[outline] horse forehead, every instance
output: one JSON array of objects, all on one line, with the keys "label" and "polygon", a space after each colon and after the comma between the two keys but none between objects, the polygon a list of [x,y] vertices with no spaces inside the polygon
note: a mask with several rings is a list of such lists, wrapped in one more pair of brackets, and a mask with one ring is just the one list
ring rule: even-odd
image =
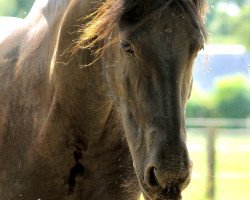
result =
[{"label": "horse forehead", "polygon": [[137,15],[141,16],[145,16],[153,14],[153,13],[158,11],[158,9],[165,5],[167,5],[171,4],[174,0],[136,0],[138,1],[130,0],[123,0],[126,6],[125,6],[134,8],[136,9],[132,9]]},{"label": "horse forehead", "polygon": [[152,36],[155,37],[155,35],[160,35],[165,37],[167,35],[168,37],[173,36],[174,33],[180,35],[182,35],[182,33],[177,33],[181,30],[185,32],[184,28],[185,29],[191,29],[191,27],[187,25],[187,19],[181,12],[174,10],[170,9],[167,11],[163,11],[158,15],[151,17],[149,21],[144,24],[144,27],[141,28],[141,30],[145,30],[145,35],[149,36],[149,32],[151,32]]},{"label": "horse forehead", "polygon": [[[138,2],[142,5],[143,4],[147,6],[159,6],[163,4],[174,0],[139,0]],[[130,2],[134,0],[132,0],[125,0],[125,2]]]}]

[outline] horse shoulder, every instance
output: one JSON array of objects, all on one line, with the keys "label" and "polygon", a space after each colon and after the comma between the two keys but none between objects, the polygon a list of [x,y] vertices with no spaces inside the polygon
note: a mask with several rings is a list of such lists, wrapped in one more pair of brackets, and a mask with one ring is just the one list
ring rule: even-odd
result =
[{"label": "horse shoulder", "polygon": [[[22,35],[20,29],[21,30],[25,23],[24,19],[17,18],[13,17],[0,17],[0,27],[5,27],[1,29],[0,36],[0,122],[0,133],[4,131],[4,126],[6,119],[5,115],[6,116],[9,109],[8,108],[10,103],[9,99],[9,95],[11,83],[10,77],[12,69],[16,62],[16,57],[18,57],[15,43],[17,44],[20,42],[17,40],[18,36]],[[11,36],[13,35],[17,35],[15,37]],[[1,140],[1,136],[0,139]],[[0,142],[1,145],[1,141]]]},{"label": "horse shoulder", "polygon": [[[42,16],[39,18],[33,21],[11,17],[0,17],[0,27],[5,27],[7,28],[0,32],[0,121],[1,119],[0,127],[1,131],[0,132],[4,132],[4,127],[8,122],[6,121],[12,107],[16,105],[23,104],[18,101],[26,101],[19,95],[24,95],[28,99],[31,95],[31,88],[38,84],[41,80],[41,71],[35,67],[39,65],[39,54],[41,57],[41,49],[38,51],[39,46],[41,46],[43,42],[43,39],[47,33],[46,22]],[[0,137],[0,145],[1,143],[1,135]]]},{"label": "horse shoulder", "polygon": [[0,44],[12,33],[16,30],[17,30],[24,25],[25,21],[24,19],[13,17],[0,17],[0,27],[5,27],[1,29],[0,36]]}]

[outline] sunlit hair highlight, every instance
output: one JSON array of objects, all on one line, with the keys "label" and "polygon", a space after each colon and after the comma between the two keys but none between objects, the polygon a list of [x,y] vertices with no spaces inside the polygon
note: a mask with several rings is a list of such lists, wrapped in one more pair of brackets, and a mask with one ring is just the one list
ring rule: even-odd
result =
[{"label": "sunlit hair highlight", "polygon": [[123,0],[108,0],[104,2],[103,2],[99,8],[91,14],[83,18],[84,22],[87,22],[83,27],[79,29],[78,33],[81,34],[77,42],[76,40],[76,45],[72,48],[73,52],[74,53],[78,51],[80,49],[95,49],[91,52],[96,56],[98,57],[100,56],[103,49],[108,46],[114,41],[110,39],[106,44],[104,44],[104,40],[110,38],[113,31],[114,31],[115,27],[121,16],[123,8]]},{"label": "sunlit hair highlight", "polygon": [[[103,52],[103,50],[110,46],[114,42],[118,40],[117,36],[112,35],[113,31],[115,30],[118,23],[122,16],[139,4],[142,4],[142,0],[127,1],[125,0],[108,0],[101,2],[96,11],[87,16],[83,18],[84,25],[77,31],[80,36],[77,40],[71,50],[73,56],[78,50],[83,49],[91,49],[92,53],[96,58],[94,62],[100,58]],[[175,4],[183,9],[187,13],[189,13],[190,17],[194,20],[205,37],[206,37],[205,29],[203,25],[206,8],[206,4],[205,0],[166,0],[165,5]],[[157,9],[155,12],[151,13],[147,16],[143,16],[147,19],[146,21],[155,14],[156,14],[163,9]],[[135,27],[139,27],[138,24],[134,24]],[[140,21],[142,25],[144,20]],[[143,0],[146,4],[147,0]],[[163,5],[161,8],[165,6]]]}]

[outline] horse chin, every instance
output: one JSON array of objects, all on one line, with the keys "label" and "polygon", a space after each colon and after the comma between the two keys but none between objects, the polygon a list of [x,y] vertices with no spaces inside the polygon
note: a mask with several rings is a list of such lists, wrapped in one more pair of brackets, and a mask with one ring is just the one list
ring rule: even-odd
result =
[{"label": "horse chin", "polygon": [[182,198],[181,192],[183,191],[178,188],[174,188],[168,189],[167,188],[163,190],[159,189],[149,189],[146,185],[142,184],[141,183],[141,187],[142,193],[143,195],[145,200],[181,200]]},{"label": "horse chin", "polygon": [[148,192],[142,192],[145,200],[181,200],[182,198],[181,193],[180,191],[176,192],[171,192],[171,191],[167,193],[168,192],[164,193],[160,192],[159,193],[155,192],[153,193],[146,191]]}]

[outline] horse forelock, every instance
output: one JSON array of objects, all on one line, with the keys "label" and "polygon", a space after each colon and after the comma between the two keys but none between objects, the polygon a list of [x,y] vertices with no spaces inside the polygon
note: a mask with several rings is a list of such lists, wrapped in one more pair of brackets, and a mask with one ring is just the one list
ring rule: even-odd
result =
[{"label": "horse forelock", "polygon": [[188,15],[191,22],[194,25],[195,29],[201,33],[205,42],[207,39],[207,33],[204,25],[205,23],[205,17],[208,10],[208,8],[206,0],[180,0],[174,2],[178,5],[177,6],[184,10],[187,15]]},{"label": "horse forelock", "polygon": [[119,20],[122,13],[123,7],[123,0],[106,0],[105,2],[101,3],[95,11],[89,15],[83,18],[83,20],[85,24],[79,29],[78,33],[80,33],[80,37],[76,42],[75,40],[75,45],[73,46],[72,51],[73,54],[80,49],[90,49],[97,46],[98,44],[98,48],[95,49],[95,55],[96,55],[101,52],[104,48],[105,44],[103,43],[104,39],[109,38],[111,34],[114,30],[116,25]]},{"label": "horse forelock", "polygon": [[[144,1],[142,0],[107,0],[98,4],[100,4],[94,12],[87,16],[83,18],[83,21],[86,22],[79,30],[80,37],[76,40],[71,51],[72,54],[74,54],[80,49],[94,49],[93,53],[98,59],[101,55],[104,50],[119,38],[114,37],[110,38],[117,25],[122,17],[131,10]],[[140,23],[146,22],[150,18],[162,11],[165,7],[171,4],[175,4],[179,7],[184,10],[193,21],[197,27],[197,28],[202,34],[206,41],[206,32],[204,26],[204,18],[207,9],[207,5],[205,0],[166,0],[162,5],[152,12],[141,19]],[[135,24],[135,28],[136,26],[139,24]]]}]

